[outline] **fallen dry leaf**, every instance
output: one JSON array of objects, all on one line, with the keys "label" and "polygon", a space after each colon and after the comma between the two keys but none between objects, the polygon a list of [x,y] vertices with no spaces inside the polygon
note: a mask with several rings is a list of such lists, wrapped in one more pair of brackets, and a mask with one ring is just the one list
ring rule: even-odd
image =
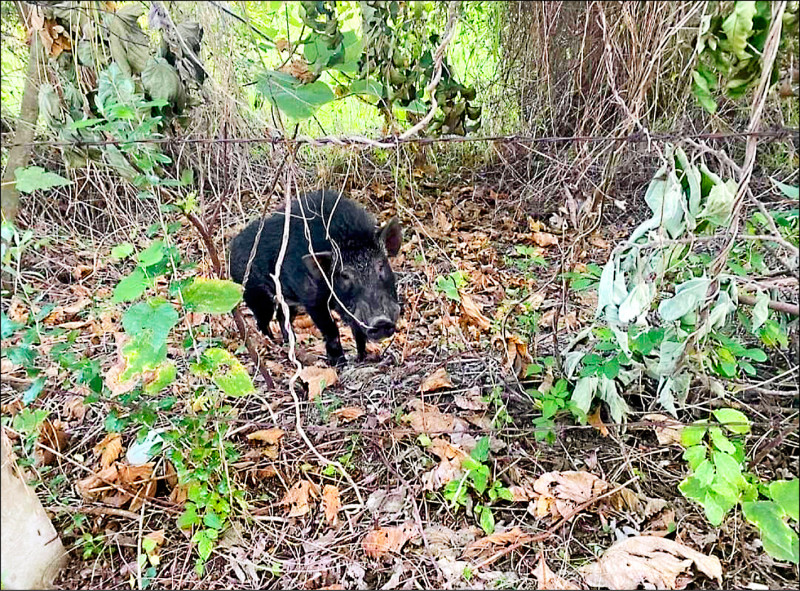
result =
[{"label": "fallen dry leaf", "polygon": [[488,536],[479,539],[469,544],[463,551],[462,558],[473,558],[481,555],[488,551],[489,553],[493,554],[501,547],[506,547],[518,544],[523,544],[529,541],[534,537],[530,534],[525,532],[518,527],[515,527],[510,530],[500,532],[496,532]]},{"label": "fallen dry leaf", "polygon": [[103,468],[110,466],[120,455],[122,451],[122,443],[121,434],[117,433],[108,433],[94,448],[94,454],[102,456],[101,457],[100,463]]},{"label": "fallen dry leaf", "polygon": [[528,351],[528,345],[519,337],[515,335],[509,335],[504,344],[499,337],[494,340],[495,345],[499,344],[505,348],[506,355],[509,367],[519,376],[524,376],[528,366],[534,361]]},{"label": "fallen dry leaf", "polygon": [[597,234],[593,234],[589,239],[589,243],[594,246],[601,249],[606,250],[610,248],[610,244],[604,239]]},{"label": "fallen dry leaf", "polygon": [[424,379],[420,387],[420,392],[423,393],[431,392],[445,388],[450,388],[454,386],[449,375],[447,372],[446,368],[442,367],[437,370]]},{"label": "fallen dry leaf", "polygon": [[491,328],[491,321],[483,314],[481,309],[475,301],[467,294],[461,294],[461,305],[463,313],[463,317],[466,322],[475,326],[484,331],[489,331]]},{"label": "fallen dry leaf", "polygon": [[608,429],[602,421],[601,415],[601,411],[602,405],[598,405],[596,411],[587,416],[587,422],[597,430],[599,431],[602,437],[608,437],[609,433]]},{"label": "fallen dry leaf", "polygon": [[454,402],[460,409],[480,411],[487,410],[488,406],[487,402],[483,399],[480,387],[476,386],[469,389],[466,393],[454,395]]},{"label": "fallen dry leaf", "polygon": [[84,404],[84,398],[81,396],[70,396],[65,401],[63,409],[63,414],[67,421],[74,420],[78,423],[81,423],[84,419],[86,411],[86,408]]},{"label": "fallen dry leaf", "polygon": [[338,375],[336,369],[329,367],[306,366],[300,371],[299,378],[308,384],[308,397],[309,401],[313,401],[320,395],[324,389],[337,383],[338,379]]},{"label": "fallen dry leaf", "polygon": [[377,558],[389,553],[399,553],[406,542],[414,536],[416,531],[413,523],[408,522],[400,526],[381,528],[370,532],[362,539],[362,547],[367,555],[373,558]]},{"label": "fallen dry leaf", "polygon": [[423,487],[425,491],[434,491],[439,489],[456,478],[460,478],[463,474],[462,465],[463,461],[469,456],[465,451],[449,442],[443,438],[439,437],[432,440],[431,444],[426,450],[440,457],[440,463],[430,471],[422,475]]},{"label": "fallen dry leaf", "polygon": [[608,483],[594,475],[584,471],[565,471],[563,472],[548,472],[539,477],[533,484],[533,489],[541,496],[537,499],[536,514],[541,518],[549,513],[555,518],[571,516],[575,508],[594,498],[598,497],[609,489]]},{"label": "fallen dry leaf", "polygon": [[323,487],[322,498],[322,506],[326,521],[330,526],[335,527],[338,523],[338,514],[341,509],[340,493],[338,487],[331,485],[326,485]]},{"label": "fallen dry leaf", "polygon": [[532,240],[537,246],[544,247],[550,246],[558,244],[558,238],[554,235],[550,233],[544,232],[533,232],[531,236]]},{"label": "fallen dry leaf", "polygon": [[646,588],[669,589],[676,589],[678,576],[683,573],[688,573],[693,563],[705,575],[721,584],[722,578],[722,568],[718,557],[705,555],[678,542],[658,536],[634,536],[616,543],[606,550],[600,559],[581,568],[580,572],[589,586],[616,589],[635,589],[642,585]]},{"label": "fallen dry leaf", "polygon": [[246,436],[248,440],[255,441],[259,441],[271,445],[277,445],[284,435],[285,434],[283,430],[278,428],[266,429],[258,430]]},{"label": "fallen dry leaf", "polygon": [[65,431],[65,424],[59,420],[45,420],[42,424],[39,433],[39,442],[52,450],[37,446],[34,454],[39,465],[49,465],[56,459],[56,452],[61,452],[65,450],[67,445],[68,437]]},{"label": "fallen dry leaf", "polygon": [[537,580],[537,589],[542,590],[577,590],[581,588],[573,583],[555,574],[549,567],[546,562],[543,551],[540,551],[539,560],[534,570],[534,575]]},{"label": "fallen dry leaf", "polygon": [[165,540],[165,529],[161,529],[149,533],[144,536],[145,540],[146,538],[155,542],[158,547],[163,544]]},{"label": "fallen dry leaf", "polygon": [[365,412],[362,408],[358,407],[345,407],[331,412],[331,415],[336,417],[340,419],[345,422],[353,421],[359,418],[365,414]]},{"label": "fallen dry leaf", "polygon": [[290,505],[288,517],[298,517],[306,514],[310,512],[310,502],[311,498],[316,498],[319,494],[318,487],[313,483],[307,480],[300,480],[291,487],[286,493],[280,504]]},{"label": "fallen dry leaf", "polygon": [[419,399],[414,399],[409,404],[414,410],[401,417],[401,421],[409,424],[413,430],[419,433],[433,434],[439,432],[447,433],[454,431],[462,431],[466,430],[466,425],[464,421],[452,415],[443,413],[434,405],[425,403]]},{"label": "fallen dry leaf", "polygon": [[653,425],[653,427],[659,444],[667,446],[674,444],[681,445],[681,435],[684,425],[675,419],[662,414],[655,413],[646,415],[643,418],[644,421],[648,421],[659,424]]},{"label": "fallen dry leaf", "polygon": [[109,483],[115,483],[119,476],[116,464],[112,464],[98,472],[76,482],[76,489],[82,497],[88,500],[92,500],[96,497],[98,493],[95,489],[99,488],[106,489]]},{"label": "fallen dry leaf", "polygon": [[121,381],[121,376],[127,367],[127,362],[123,354],[123,348],[130,339],[125,333],[119,331],[114,333],[117,351],[117,360],[111,368],[105,373],[105,383],[114,396],[118,396],[132,390],[136,385],[137,381],[135,377],[125,381]]}]

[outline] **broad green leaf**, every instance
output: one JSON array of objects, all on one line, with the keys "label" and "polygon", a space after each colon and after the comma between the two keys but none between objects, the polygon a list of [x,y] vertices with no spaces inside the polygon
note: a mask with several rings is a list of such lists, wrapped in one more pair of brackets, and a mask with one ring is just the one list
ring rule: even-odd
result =
[{"label": "broad green leaf", "polygon": [[705,460],[698,467],[693,476],[695,477],[702,486],[709,486],[713,482],[715,475],[715,469],[713,463],[709,460]]},{"label": "broad green leaf", "polygon": [[612,418],[616,423],[620,423],[626,420],[629,409],[627,404],[617,390],[616,382],[603,375],[600,379],[597,392],[598,397],[604,401],[608,406]]},{"label": "broad green leaf", "polygon": [[768,358],[766,354],[762,349],[752,348],[748,349],[744,352],[744,356],[756,362],[761,363],[766,362]]},{"label": "broad green leaf", "polygon": [[126,381],[146,371],[153,371],[166,360],[167,352],[166,342],[156,342],[153,338],[152,331],[148,330],[137,335],[128,343],[123,347],[123,356],[126,362],[125,371],[121,374],[120,379]]},{"label": "broad green leaf", "polygon": [[214,512],[209,510],[205,514],[203,518],[203,523],[208,527],[218,530],[222,529],[223,525],[223,521],[221,517]]},{"label": "broad green leaf", "polygon": [[159,365],[156,369],[156,373],[155,377],[144,385],[144,392],[149,395],[156,394],[172,383],[176,377],[176,367],[174,363],[168,361]]},{"label": "broad green leaf", "polygon": [[126,258],[132,254],[134,250],[134,246],[130,243],[126,242],[118,245],[112,248],[111,253],[111,257],[116,260],[121,260]]},{"label": "broad green leaf", "polygon": [[770,300],[767,292],[759,290],[756,295],[756,302],[753,308],[752,317],[752,324],[751,331],[753,334],[757,334],[758,329],[765,323],[769,315],[769,310],[768,305]]},{"label": "broad green leaf", "polygon": [[46,382],[46,376],[40,376],[35,379],[31,385],[27,388],[23,394],[22,401],[23,405],[27,406],[34,402],[43,389]]},{"label": "broad green leaf", "polygon": [[109,34],[109,50],[115,62],[124,74],[140,73],[144,70],[149,56],[149,38],[141,29],[137,21],[144,11],[143,6],[136,4],[129,4],[121,7],[115,12],[110,13],[108,26]]},{"label": "broad green leaf", "polygon": [[709,428],[709,432],[712,443],[716,449],[726,453],[735,453],[735,448],[728,438],[724,434],[722,430],[719,426],[713,425]]},{"label": "broad green leaf", "polygon": [[747,42],[748,38],[753,31],[753,17],[756,13],[756,2],[738,0],[735,3],[733,12],[723,21],[722,28],[727,38],[727,46],[738,58],[743,59],[749,57],[747,51]]},{"label": "broad green leaf", "polygon": [[712,114],[716,112],[717,108],[717,104],[708,86],[708,83],[698,71],[692,70],[693,82],[691,89],[693,94],[703,109]]},{"label": "broad green leaf", "polygon": [[490,447],[490,439],[487,435],[479,439],[475,447],[470,454],[471,457],[478,462],[484,462],[488,459]]},{"label": "broad green leaf", "polygon": [[738,434],[747,434],[750,430],[750,422],[747,416],[743,413],[735,409],[727,408],[713,410],[714,418],[732,432]]},{"label": "broad green leaf", "polygon": [[242,286],[231,281],[226,280],[202,278],[194,278],[194,282],[182,291],[184,306],[188,309],[203,313],[223,314],[231,311],[242,300]]},{"label": "broad green leaf", "polygon": [[743,477],[740,464],[730,454],[720,451],[712,454],[717,475],[726,481],[738,491],[742,489],[746,486],[746,482]]},{"label": "broad green leaf", "polygon": [[122,322],[126,333],[137,336],[149,331],[154,342],[164,344],[170,331],[178,321],[179,317],[173,305],[165,301],[155,298],[146,302],[141,302],[130,307],[123,315]]},{"label": "broad green leaf", "polygon": [[692,470],[695,471],[700,464],[706,459],[706,453],[707,449],[705,445],[694,445],[686,449],[682,457],[686,460]]},{"label": "broad green leaf", "polygon": [[177,526],[181,529],[187,529],[194,525],[200,525],[200,519],[196,511],[196,505],[191,502],[187,502],[184,511],[177,520]]},{"label": "broad green leaf", "polygon": [[599,379],[596,377],[583,377],[578,380],[573,391],[571,400],[573,404],[587,415],[590,408],[599,384]]},{"label": "broad green leaf", "polygon": [[735,196],[738,189],[737,183],[733,180],[729,180],[725,183],[715,184],[711,189],[704,207],[698,215],[698,219],[706,219],[719,226],[727,225],[732,211]]},{"label": "broad green leaf", "polygon": [[384,87],[381,83],[376,81],[367,79],[368,80],[355,80],[350,86],[350,92],[359,95],[367,95],[379,98],[383,97],[385,92]]},{"label": "broad green leaf", "polygon": [[162,240],[156,240],[146,249],[136,256],[140,266],[144,268],[158,263],[164,258],[164,245]]},{"label": "broad green leaf", "polygon": [[243,365],[227,350],[220,348],[210,348],[203,353],[203,361],[213,382],[228,395],[235,397],[244,396],[255,391],[250,377]]},{"label": "broad green leaf", "polygon": [[689,280],[683,283],[676,288],[675,296],[660,303],[658,308],[659,314],[665,321],[669,322],[677,320],[683,316],[695,310],[704,302],[710,283],[709,279],[703,277]]},{"label": "broad green leaf", "polygon": [[773,183],[784,195],[790,199],[797,200],[800,196],[800,186],[791,186],[775,179],[770,177],[770,179]]},{"label": "broad green leaf", "polygon": [[258,75],[256,89],[276,107],[287,115],[295,119],[305,119],[311,117],[320,106],[333,100],[335,96],[328,86],[323,81],[318,81],[305,85],[292,76],[278,72],[268,70]]},{"label": "broad green leaf", "polygon": [[653,213],[654,222],[664,227],[670,237],[675,238],[684,230],[684,221],[685,199],[682,187],[674,171],[668,171],[662,167],[655,175],[648,186],[645,196],[645,201]]},{"label": "broad green leaf", "polygon": [[199,557],[204,561],[208,559],[214,546],[214,539],[211,537],[210,532],[216,532],[216,530],[210,529],[204,529],[196,532],[192,538],[192,541],[196,543]]},{"label": "broad green leaf", "polygon": [[14,170],[16,189],[22,193],[31,193],[36,190],[44,190],[59,186],[69,185],[73,182],[55,173],[45,171],[42,167],[34,166],[30,166],[25,168],[19,167]]},{"label": "broad green leaf", "polygon": [[786,514],[796,521],[800,520],[800,507],[798,506],[800,502],[800,480],[796,478],[790,480],[781,480],[770,483],[769,488],[770,496]]},{"label": "broad green leaf", "polygon": [[162,57],[150,57],[141,75],[142,85],[152,99],[164,101],[175,106],[178,112],[182,111],[186,102],[186,94],[184,86],[177,71]]},{"label": "broad green leaf", "polygon": [[779,505],[772,501],[755,501],[742,503],[742,511],[746,520],[757,527],[761,535],[765,550],[776,560],[789,561],[797,564],[800,559],[800,546],[797,533],[782,520],[783,511]]},{"label": "broad green leaf", "polygon": [[149,283],[143,270],[138,266],[132,273],[121,280],[114,289],[112,300],[113,303],[118,303],[132,301],[139,298],[143,294]]}]

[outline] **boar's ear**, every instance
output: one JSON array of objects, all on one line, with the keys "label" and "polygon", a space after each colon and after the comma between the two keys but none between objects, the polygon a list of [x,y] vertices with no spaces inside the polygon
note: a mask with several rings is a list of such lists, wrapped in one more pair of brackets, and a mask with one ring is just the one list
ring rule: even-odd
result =
[{"label": "boar's ear", "polygon": [[401,225],[397,217],[394,217],[385,224],[379,232],[379,242],[385,246],[388,256],[394,257],[399,253],[402,242],[403,234]]},{"label": "boar's ear", "polygon": [[332,254],[329,250],[324,252],[318,252],[314,255],[308,254],[302,257],[303,262],[312,277],[316,280],[321,280],[323,271],[328,276],[332,263]]}]

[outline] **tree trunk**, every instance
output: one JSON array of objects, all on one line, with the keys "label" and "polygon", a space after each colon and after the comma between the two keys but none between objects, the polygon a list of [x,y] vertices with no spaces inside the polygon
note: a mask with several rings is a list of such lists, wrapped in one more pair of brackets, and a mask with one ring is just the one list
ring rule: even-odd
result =
[{"label": "tree trunk", "polygon": [[32,148],[29,144],[34,140],[39,111],[38,102],[38,95],[40,83],[40,75],[43,67],[42,48],[38,33],[34,31],[31,37],[29,60],[20,111],[13,142],[15,145],[10,149],[6,168],[2,178],[2,186],[0,190],[0,198],[3,219],[15,221],[19,206],[19,194],[14,183],[15,179],[14,172],[18,167],[27,167],[32,154]]}]

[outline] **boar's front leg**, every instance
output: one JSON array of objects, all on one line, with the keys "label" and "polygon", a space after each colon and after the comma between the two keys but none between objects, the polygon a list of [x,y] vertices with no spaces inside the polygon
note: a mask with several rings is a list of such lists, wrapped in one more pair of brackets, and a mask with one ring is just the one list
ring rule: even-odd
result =
[{"label": "boar's front leg", "polygon": [[357,326],[353,326],[352,329],[353,336],[356,343],[357,353],[357,360],[362,363],[366,358],[366,347],[367,337],[365,333]]},{"label": "boar's front leg", "polygon": [[271,329],[270,324],[274,314],[273,296],[265,290],[254,288],[248,288],[244,290],[243,299],[252,312],[255,317],[257,325],[260,331],[274,341],[275,337]]},{"label": "boar's front leg", "polygon": [[332,317],[328,308],[327,303],[318,303],[308,308],[309,315],[322,334],[325,342],[328,363],[333,366],[343,365],[346,361],[340,341],[339,329]]}]

